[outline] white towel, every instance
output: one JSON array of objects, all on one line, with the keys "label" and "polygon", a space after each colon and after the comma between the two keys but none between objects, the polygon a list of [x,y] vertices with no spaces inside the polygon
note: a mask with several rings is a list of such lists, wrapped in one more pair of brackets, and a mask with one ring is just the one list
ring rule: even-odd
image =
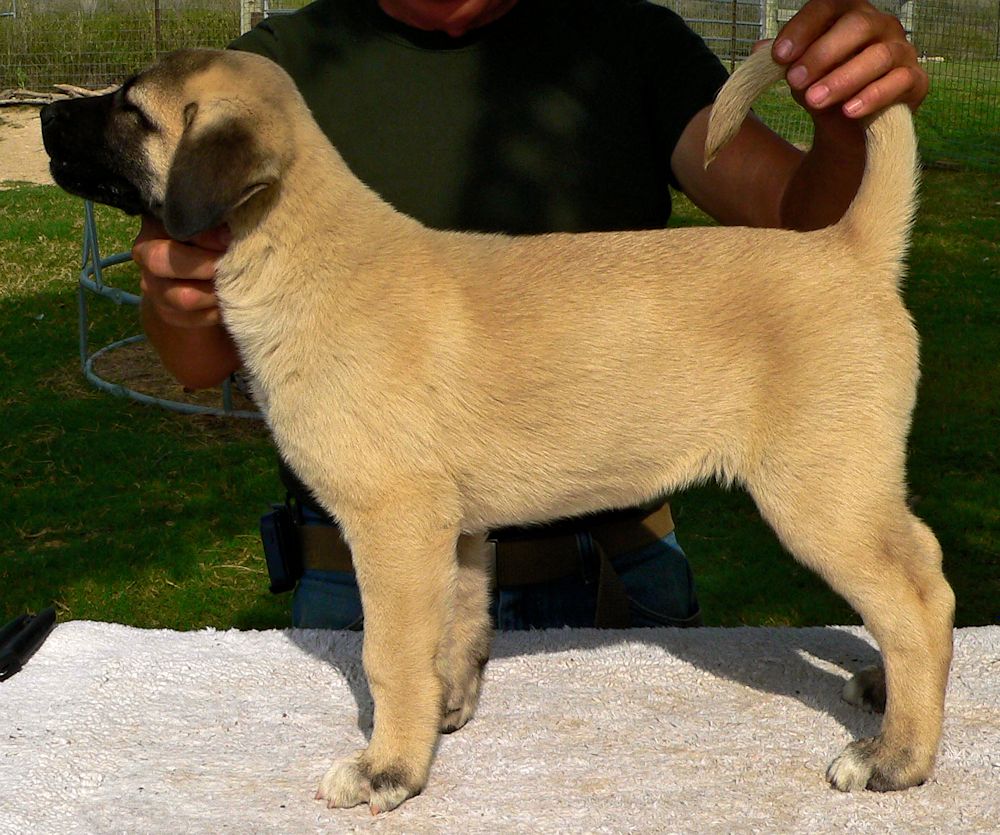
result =
[{"label": "white towel", "polygon": [[426,790],[393,812],[372,818],[366,807],[333,811],[313,799],[319,780],[332,761],[365,744],[373,712],[360,664],[360,635],[304,631],[152,631],[90,621],[60,624],[24,670],[0,686],[0,831],[16,833],[282,833],[375,831],[416,833],[683,832],[1000,832],[1000,626],[958,630],[938,772],[928,784],[906,792],[841,794],[825,784],[825,766],[851,739],[876,732],[879,719],[840,702],[839,689],[850,672],[876,660],[871,642],[859,628],[644,630],[613,632],[573,630],[498,635],[477,716],[464,729],[441,740]]}]

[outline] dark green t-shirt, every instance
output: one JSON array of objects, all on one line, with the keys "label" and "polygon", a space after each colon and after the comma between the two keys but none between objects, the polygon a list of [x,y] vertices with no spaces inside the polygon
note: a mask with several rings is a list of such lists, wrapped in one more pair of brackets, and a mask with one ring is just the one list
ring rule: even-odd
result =
[{"label": "dark green t-shirt", "polygon": [[[689,119],[711,102],[727,75],[717,58],[676,14],[660,6],[634,0],[521,0],[502,19],[460,38],[408,28],[383,13],[375,0],[318,0],[293,15],[269,18],[230,46],[271,57],[293,77],[320,125],[357,176],[399,210],[435,228],[519,234],[665,227],[670,216],[671,154]],[[304,486],[283,466],[282,481],[299,500],[311,503]]]},{"label": "dark green t-shirt", "polygon": [[501,20],[459,38],[407,28],[381,11],[376,0],[319,0],[293,15],[267,19],[231,45],[271,57],[293,76],[317,120],[354,172],[399,210],[437,228],[524,233],[654,228],[665,226],[670,214],[670,155],[689,118],[711,102],[727,74],[715,56],[676,14],[662,7],[632,0],[522,0]]}]

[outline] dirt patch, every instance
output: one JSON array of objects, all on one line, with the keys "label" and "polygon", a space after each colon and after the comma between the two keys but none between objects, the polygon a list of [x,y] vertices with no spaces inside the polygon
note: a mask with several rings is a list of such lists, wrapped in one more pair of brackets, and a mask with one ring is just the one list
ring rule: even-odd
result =
[{"label": "dirt patch", "polygon": [[39,117],[39,107],[29,106],[0,107],[0,188],[8,188],[17,183],[54,184],[48,169],[48,158],[43,148]]},{"label": "dirt patch", "polygon": [[[221,409],[223,405],[221,388],[195,391],[180,386],[164,369],[152,347],[145,340],[111,350],[96,359],[93,364],[93,369],[97,375],[108,382],[117,384],[152,397],[194,405]],[[232,405],[235,410],[256,412],[256,405],[234,385],[232,391]],[[94,351],[101,346],[90,346]]]}]

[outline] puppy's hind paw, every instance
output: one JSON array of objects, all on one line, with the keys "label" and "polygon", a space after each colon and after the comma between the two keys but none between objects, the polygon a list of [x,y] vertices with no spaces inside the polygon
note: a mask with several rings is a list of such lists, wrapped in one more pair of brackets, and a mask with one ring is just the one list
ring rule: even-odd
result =
[{"label": "puppy's hind paw", "polygon": [[440,728],[442,733],[449,734],[463,727],[474,715],[480,696],[482,681],[482,664],[472,676],[467,676],[461,687],[453,686],[446,697],[442,713]]},{"label": "puppy's hind paw", "polygon": [[842,698],[850,704],[868,711],[878,713],[884,713],[886,702],[886,689],[884,668],[880,666],[872,666],[861,670],[845,683],[842,693]]},{"label": "puppy's hind paw", "polygon": [[440,727],[442,734],[450,734],[462,728],[471,718],[475,709],[475,703],[471,703],[452,709],[447,709],[443,712]]}]

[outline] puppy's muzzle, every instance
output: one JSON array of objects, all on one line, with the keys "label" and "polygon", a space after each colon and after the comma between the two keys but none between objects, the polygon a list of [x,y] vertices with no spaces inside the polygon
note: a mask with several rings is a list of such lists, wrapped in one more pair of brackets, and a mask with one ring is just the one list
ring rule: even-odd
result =
[{"label": "puppy's muzzle", "polygon": [[116,207],[130,214],[139,214],[145,209],[140,191],[135,182],[122,172],[123,156],[109,145],[108,124],[112,108],[112,95],[55,102],[44,107],[40,113],[43,143],[50,158],[50,171],[56,183],[72,194]]}]

